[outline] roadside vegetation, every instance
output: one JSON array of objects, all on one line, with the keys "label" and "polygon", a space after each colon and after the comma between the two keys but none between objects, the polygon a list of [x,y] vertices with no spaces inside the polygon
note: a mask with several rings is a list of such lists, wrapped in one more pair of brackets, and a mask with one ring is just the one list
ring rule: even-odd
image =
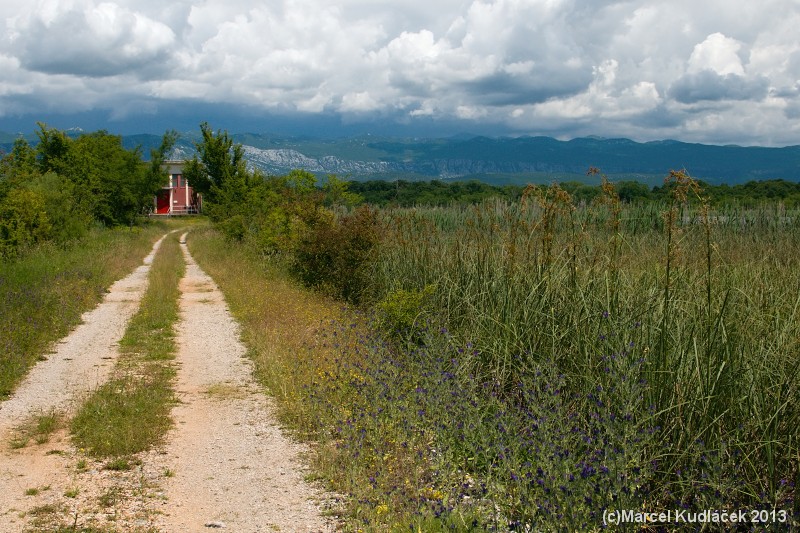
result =
[{"label": "roadside vegetation", "polygon": [[120,354],[111,378],[92,393],[72,419],[70,427],[75,445],[95,457],[112,459],[110,465],[120,464],[119,459],[150,449],[162,440],[172,423],[170,413],[175,400],[172,386],[175,370],[173,363],[176,348],[174,326],[178,318],[179,281],[184,274],[185,266],[178,242],[179,232],[172,232],[162,243],[151,266],[148,285],[139,310],[132,319],[120,343]]},{"label": "roadside vegetation", "polygon": [[44,243],[15,260],[0,261],[0,321],[4,325],[0,330],[0,399],[9,396],[19,381],[36,361],[47,356],[48,348],[79,324],[81,315],[98,304],[109,286],[132,271],[149,251],[156,239],[167,230],[163,223],[153,223],[142,227],[90,230],[84,237],[64,246]]},{"label": "roadside vegetation", "polygon": [[45,356],[49,344],[65,335],[79,322],[81,314],[99,302],[106,288],[135,268],[157,237],[165,231],[163,223],[151,223],[141,216],[152,206],[153,195],[168,178],[160,166],[176,139],[175,132],[165,134],[160,147],[152,151],[150,161],[145,163],[139,150],[124,150],[121,137],[100,131],[75,137],[40,123],[36,147],[19,138],[11,152],[0,157],[0,321],[4,326],[0,331],[0,399],[8,396],[33,363]]},{"label": "roadside vegetation", "polygon": [[[276,349],[252,344],[268,326],[251,321],[246,336],[256,356],[271,359],[269,384],[282,404],[283,420],[318,444],[317,469],[332,488],[349,496],[344,513],[352,529],[476,530],[599,529],[603,510],[745,508],[781,511],[778,529],[797,518],[798,448],[795,429],[800,421],[798,397],[800,284],[792,273],[800,246],[800,213],[784,204],[714,206],[700,183],[681,170],[668,173],[661,201],[623,203],[615,185],[591,168],[599,189],[594,201],[580,205],[560,186],[526,188],[518,199],[488,199],[473,205],[381,209],[354,206],[350,191],[334,178],[322,189],[297,187],[300,170],[285,178],[254,177],[258,202],[247,202],[250,213],[233,224],[221,193],[215,222],[229,243],[210,233],[203,237],[217,253],[197,253],[214,277],[227,269],[232,280],[220,283],[239,315],[281,316],[267,289],[233,297],[232,286],[248,287],[260,276],[282,279],[281,264],[305,285],[358,306],[314,327],[315,312],[303,321],[309,349]],[[220,250],[241,244],[235,260],[252,266],[229,268]],[[286,187],[285,194],[268,194],[274,186]]]}]

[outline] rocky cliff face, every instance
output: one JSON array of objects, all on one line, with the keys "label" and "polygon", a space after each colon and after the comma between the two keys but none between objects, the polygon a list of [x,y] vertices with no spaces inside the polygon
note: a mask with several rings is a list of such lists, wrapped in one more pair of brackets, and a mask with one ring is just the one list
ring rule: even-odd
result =
[{"label": "rocky cliff face", "polygon": [[346,160],[333,156],[325,156],[319,159],[309,157],[296,150],[290,149],[260,149],[250,146],[244,146],[245,156],[252,165],[270,173],[282,174],[295,169],[303,169],[315,173],[348,174],[370,174],[391,172],[395,170],[394,165],[390,163]]},{"label": "rocky cliff face", "polygon": [[570,172],[581,173],[586,171],[584,167],[537,162],[499,161],[459,158],[423,160],[403,162],[381,161],[377,162],[349,160],[333,156],[326,156],[319,158],[309,157],[294,149],[261,149],[250,146],[244,146],[245,156],[253,166],[271,174],[283,174],[295,169],[303,169],[311,172],[318,173],[356,176],[395,173],[412,173],[447,178],[484,173],[558,172]]}]

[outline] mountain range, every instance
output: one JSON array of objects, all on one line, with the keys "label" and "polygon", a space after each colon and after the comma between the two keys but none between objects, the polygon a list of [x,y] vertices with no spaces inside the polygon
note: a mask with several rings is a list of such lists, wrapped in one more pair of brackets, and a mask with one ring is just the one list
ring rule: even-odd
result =
[{"label": "mountain range", "polygon": [[[326,139],[248,133],[231,135],[235,142],[242,144],[248,163],[270,174],[283,174],[293,169],[301,168],[319,175],[335,174],[341,178],[358,179],[392,179],[422,180],[439,179],[476,179],[495,184],[576,180],[585,181],[589,167],[596,167],[613,179],[633,179],[653,185],[659,184],[671,169],[684,169],[694,177],[715,184],[727,183],[732,185],[752,180],[779,179],[800,182],[800,145],[779,148],[705,145],[668,140],[640,143],[627,139],[579,138],[567,141],[546,137],[495,138],[467,135],[434,139],[377,137],[370,135],[333,139]],[[199,140],[199,133],[182,133],[171,157],[176,159],[192,157],[195,152],[194,143]],[[140,146],[145,155],[161,142],[160,136],[145,134],[122,137],[126,147]],[[0,135],[0,150],[7,151],[13,139]]]}]

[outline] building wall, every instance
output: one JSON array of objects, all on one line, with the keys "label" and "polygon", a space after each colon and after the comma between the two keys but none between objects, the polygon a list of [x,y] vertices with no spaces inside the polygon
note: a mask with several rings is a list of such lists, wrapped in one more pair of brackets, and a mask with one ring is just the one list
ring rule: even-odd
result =
[{"label": "building wall", "polygon": [[169,183],[159,192],[154,201],[156,214],[191,214],[200,212],[202,208],[202,201],[201,196],[194,192],[190,184],[188,184],[182,174],[183,170],[184,161],[166,161],[163,167],[169,175]]}]

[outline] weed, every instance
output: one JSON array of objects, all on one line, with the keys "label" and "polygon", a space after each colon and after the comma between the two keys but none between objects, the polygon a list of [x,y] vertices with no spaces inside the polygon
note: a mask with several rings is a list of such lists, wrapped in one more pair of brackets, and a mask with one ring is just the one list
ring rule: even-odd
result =
[{"label": "weed", "polygon": [[63,426],[63,415],[54,410],[44,413],[36,414],[32,416],[25,422],[14,430],[10,442],[10,446],[13,450],[25,447],[32,440],[39,445],[49,442],[50,436]]},{"label": "weed", "polygon": [[240,399],[246,397],[247,391],[241,387],[243,386],[227,383],[215,383],[206,388],[205,392],[208,396],[218,400],[235,399]]},{"label": "weed", "polygon": [[35,507],[28,511],[28,514],[34,517],[41,518],[51,515],[58,514],[60,510],[60,506],[56,504],[45,504],[40,506]]},{"label": "weed", "polygon": [[116,503],[120,495],[119,492],[119,488],[113,487],[107,490],[97,498],[100,505],[104,508],[113,507]]},{"label": "weed", "polygon": [[114,471],[127,471],[131,470],[132,466],[130,460],[125,457],[117,457],[105,463],[104,469]]}]

